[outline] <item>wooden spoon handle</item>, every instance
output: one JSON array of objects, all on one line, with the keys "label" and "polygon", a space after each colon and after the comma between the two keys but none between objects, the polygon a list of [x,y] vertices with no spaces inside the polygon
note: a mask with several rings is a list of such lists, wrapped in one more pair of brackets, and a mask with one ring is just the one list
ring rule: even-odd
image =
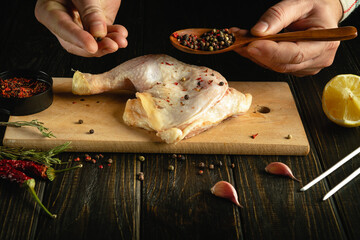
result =
[{"label": "wooden spoon handle", "polygon": [[276,41],[335,41],[352,39],[357,36],[357,28],[350,26],[346,26],[348,27],[344,27],[329,29],[323,29],[311,30],[292,32],[283,33],[272,35],[261,37],[257,39],[264,39]]}]

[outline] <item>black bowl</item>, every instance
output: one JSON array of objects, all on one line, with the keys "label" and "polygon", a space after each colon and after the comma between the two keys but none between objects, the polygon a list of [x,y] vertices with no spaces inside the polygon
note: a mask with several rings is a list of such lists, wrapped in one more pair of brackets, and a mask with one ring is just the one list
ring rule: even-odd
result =
[{"label": "black bowl", "polygon": [[53,100],[53,92],[52,88],[53,84],[53,79],[49,75],[44,72],[24,69],[15,70],[7,71],[0,73],[0,79],[8,79],[16,77],[21,78],[19,77],[45,82],[49,87],[43,92],[37,94],[30,97],[22,98],[11,97],[11,98],[0,97],[0,112],[9,115],[20,116],[33,114],[44,110],[52,104]]}]

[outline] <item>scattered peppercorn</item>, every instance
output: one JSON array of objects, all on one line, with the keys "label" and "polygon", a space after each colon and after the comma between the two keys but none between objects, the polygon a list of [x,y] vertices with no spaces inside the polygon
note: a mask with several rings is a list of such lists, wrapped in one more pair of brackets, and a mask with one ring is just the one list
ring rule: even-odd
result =
[{"label": "scattered peppercorn", "polygon": [[219,161],[219,167],[222,167],[223,164],[222,161]]},{"label": "scattered peppercorn", "polygon": [[199,165],[200,168],[204,168],[205,166],[204,162],[200,162]]},{"label": "scattered peppercorn", "polygon": [[80,101],[84,101],[86,100],[82,98],[81,100],[80,98]]},{"label": "scattered peppercorn", "polygon": [[235,164],[233,162],[231,165],[231,168],[235,168]]},{"label": "scattered peppercorn", "polygon": [[94,164],[97,162],[95,161],[97,160],[93,159],[90,161]]},{"label": "scattered peppercorn", "polygon": [[292,135],[290,134],[285,138],[288,139],[292,139]]},{"label": "scattered peppercorn", "polygon": [[169,171],[174,171],[174,166],[173,165],[169,165],[168,168]]},{"label": "scattered peppercorn", "polygon": [[78,122],[80,124],[84,123],[83,122],[83,120],[79,119]]},{"label": "scattered peppercorn", "polygon": [[74,159],[75,162],[79,162],[80,160],[80,158],[78,157]]},{"label": "scattered peppercorn", "polygon": [[189,95],[186,94],[184,97],[185,100],[188,100],[189,99]]},{"label": "scattered peppercorn", "polygon": [[85,161],[89,162],[90,161],[93,159],[88,155],[86,156],[85,157]]},{"label": "scattered peppercorn", "polygon": [[198,172],[200,176],[201,175],[203,174],[203,170],[199,170]]},{"label": "scattered peppercorn", "polygon": [[89,132],[89,134],[93,134],[94,133],[94,129],[90,129]]},{"label": "scattered peppercorn", "polygon": [[113,162],[114,161],[110,158],[105,161],[109,164],[112,164]]},{"label": "scattered peppercorn", "polygon": [[183,160],[182,161],[186,160],[185,156],[184,155],[180,155],[179,160]]},{"label": "scattered peppercorn", "polygon": [[214,164],[210,164],[209,167],[209,169],[212,169],[210,170],[214,169]]},{"label": "scattered peppercorn", "polygon": [[143,172],[139,172],[137,175],[138,180],[143,181],[144,179],[144,173]]},{"label": "scattered peppercorn", "polygon": [[142,162],[145,161],[145,157],[144,156],[140,156],[139,155],[138,160]]},{"label": "scattered peppercorn", "polygon": [[224,84],[225,83],[221,81],[220,83],[219,81],[219,86],[223,86]]},{"label": "scattered peppercorn", "polygon": [[176,159],[177,158],[177,154],[172,154],[171,158]]}]

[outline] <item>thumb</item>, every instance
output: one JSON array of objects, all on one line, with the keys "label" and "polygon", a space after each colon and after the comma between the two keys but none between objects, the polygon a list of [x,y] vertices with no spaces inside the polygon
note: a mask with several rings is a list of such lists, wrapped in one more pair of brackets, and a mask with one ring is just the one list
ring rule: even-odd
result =
[{"label": "thumb", "polygon": [[263,36],[273,34],[275,34],[279,32],[295,21],[299,19],[310,12],[312,8],[312,4],[308,1],[302,1],[284,0],[269,8],[261,17],[259,21],[255,24],[251,30],[251,33],[256,36]]},{"label": "thumb", "polygon": [[107,30],[106,17],[105,17],[103,9],[99,0],[74,0],[73,2],[76,8],[79,12],[84,29],[89,32],[92,36],[101,38],[106,36],[107,34]]}]

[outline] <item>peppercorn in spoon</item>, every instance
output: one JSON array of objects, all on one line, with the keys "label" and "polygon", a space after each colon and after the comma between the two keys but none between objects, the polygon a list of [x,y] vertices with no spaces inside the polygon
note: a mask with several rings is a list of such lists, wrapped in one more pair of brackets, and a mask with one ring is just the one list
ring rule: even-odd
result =
[{"label": "peppercorn in spoon", "polygon": [[187,29],[179,30],[171,34],[170,41],[174,47],[184,52],[195,54],[216,54],[231,51],[238,47],[249,43],[256,40],[288,41],[294,42],[297,41],[336,41],[354,39],[357,35],[357,28],[350,26],[327,29],[322,29],[301,31],[281,33],[277,34],[260,37],[257,37],[250,34],[243,36],[236,32],[231,34],[228,29],[191,28]]}]

